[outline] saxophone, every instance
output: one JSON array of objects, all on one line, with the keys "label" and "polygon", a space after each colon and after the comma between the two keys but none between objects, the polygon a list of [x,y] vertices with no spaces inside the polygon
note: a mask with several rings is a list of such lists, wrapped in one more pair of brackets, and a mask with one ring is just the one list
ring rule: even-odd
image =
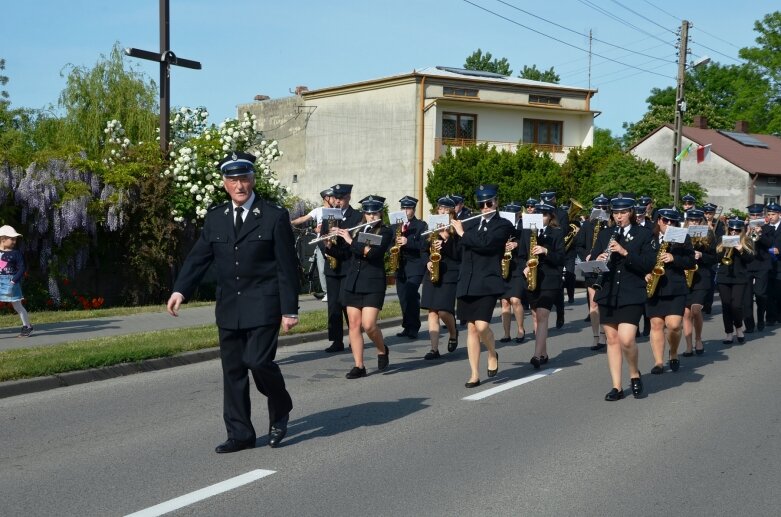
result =
[{"label": "saxophone", "polygon": [[663,240],[657,253],[656,262],[651,273],[651,278],[647,285],[646,289],[648,298],[653,297],[657,288],[659,280],[665,273],[664,263],[662,261],[662,255],[666,253],[669,246],[669,242]]},{"label": "saxophone", "polygon": [[400,247],[398,243],[397,243],[402,231],[402,220],[397,220],[397,226],[394,241],[395,244],[391,247],[389,251],[390,255],[389,270],[390,272],[394,272],[398,270],[399,266],[399,261]]},{"label": "saxophone", "polygon": [[536,225],[532,225],[531,230],[529,249],[530,256],[525,265],[530,269],[527,276],[528,290],[534,292],[537,288],[537,268],[539,264],[539,259],[535,256],[530,254],[532,249],[537,246],[537,230]]},{"label": "saxophone", "polygon": [[592,239],[592,244],[591,248],[592,250],[595,246],[597,241],[598,235],[601,229],[601,225],[602,221],[598,219],[594,225]]},{"label": "saxophone", "polygon": [[441,255],[435,248],[434,244],[438,239],[438,232],[431,232],[430,241],[430,255],[429,259],[432,263],[432,268],[430,274],[430,279],[433,285],[434,284],[438,283],[440,279],[440,273],[439,268],[441,259]]},{"label": "saxophone", "polygon": [[[685,269],[684,272],[687,287],[691,289],[693,285],[695,272],[698,270],[698,266],[696,263],[692,269]],[[700,245],[702,241],[698,236],[692,239],[695,248]]]},{"label": "saxophone", "polygon": [[[329,266],[332,270],[336,270],[339,264],[338,259],[334,257],[329,254],[325,254],[328,261]],[[327,240],[332,246],[336,245],[337,236],[334,236]],[[329,217],[330,224],[329,225],[329,232],[332,228],[330,225],[335,220],[333,217]]]},{"label": "saxophone", "polygon": [[[509,250],[505,250],[503,257],[501,261],[501,269],[502,277],[505,281],[509,278],[510,274],[510,269],[512,257],[512,252]],[[510,238],[507,242],[510,242],[514,239]]]}]

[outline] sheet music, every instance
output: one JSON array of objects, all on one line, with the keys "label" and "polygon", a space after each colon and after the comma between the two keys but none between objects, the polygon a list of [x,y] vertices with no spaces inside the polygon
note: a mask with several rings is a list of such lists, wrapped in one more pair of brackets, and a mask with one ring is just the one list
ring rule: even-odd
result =
[{"label": "sheet music", "polygon": [[596,220],[606,221],[610,218],[609,217],[606,211],[602,209],[593,209],[590,215],[589,219],[593,221]]},{"label": "sheet music", "polygon": [[522,219],[523,229],[531,229],[533,224],[538,230],[543,228],[543,214],[523,214]]},{"label": "sheet music", "polygon": [[687,228],[690,237],[707,237],[708,233],[709,227],[704,225],[692,225]]},{"label": "sheet music", "polygon": [[609,267],[606,261],[600,261],[596,260],[594,261],[582,262],[576,265],[576,271],[579,270],[585,274],[597,273],[596,274],[610,271]]},{"label": "sheet music", "polygon": [[508,221],[512,224],[515,225],[516,221],[515,216],[517,215],[513,212],[500,211],[499,213],[500,217]]},{"label": "sheet music", "polygon": [[427,219],[428,227],[430,229],[435,229],[439,227],[447,227],[450,223],[450,219],[449,215],[445,214],[438,215],[429,215]]},{"label": "sheet music", "polygon": [[322,212],[322,216],[323,220],[327,220],[331,219],[338,220],[343,220],[342,210],[338,208],[323,208]]},{"label": "sheet music", "polygon": [[380,245],[382,241],[382,235],[377,235],[370,233],[361,232],[357,236],[356,240],[360,243],[369,245],[374,246]]},{"label": "sheet music", "polygon": [[756,219],[752,219],[748,222],[750,227],[755,227],[759,226],[760,227],[764,225],[765,223],[765,219],[763,218],[760,218]]},{"label": "sheet music", "polygon": [[725,235],[726,236],[722,236],[722,247],[727,248],[733,248],[740,244],[740,235],[733,236],[729,236]]},{"label": "sheet music", "polygon": [[678,243],[684,243],[687,235],[688,235],[688,229],[684,228],[669,226],[666,231],[663,239],[665,242]]},{"label": "sheet music", "polygon": [[391,225],[400,224],[404,224],[408,222],[408,217],[407,219],[406,211],[394,211],[389,214],[389,221]]}]

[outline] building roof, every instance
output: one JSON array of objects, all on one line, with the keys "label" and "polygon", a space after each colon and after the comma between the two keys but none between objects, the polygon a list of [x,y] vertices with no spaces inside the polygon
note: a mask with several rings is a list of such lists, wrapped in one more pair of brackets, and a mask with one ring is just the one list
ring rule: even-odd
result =
[{"label": "building roof", "polygon": [[[700,145],[706,145],[711,144],[711,152],[749,173],[766,175],[781,176],[781,138],[771,135],[721,130],[684,126],[682,136]],[[746,145],[724,133],[730,133],[749,137],[767,146]],[[660,127],[645,137],[641,142],[646,140],[663,128],[673,129],[671,123]],[[631,148],[638,147],[640,141]]]},{"label": "building roof", "polygon": [[559,90],[563,92],[574,92],[585,96],[589,93],[594,94],[599,90],[586,88],[569,86],[552,83],[537,81],[487,72],[475,71],[452,67],[436,66],[413,70],[411,73],[406,73],[339,85],[313,89],[302,93],[303,97],[316,96],[325,93],[355,88],[377,86],[386,83],[395,83],[407,81],[413,81],[418,77],[432,77],[470,82],[494,84],[498,86],[534,88],[553,90]]}]

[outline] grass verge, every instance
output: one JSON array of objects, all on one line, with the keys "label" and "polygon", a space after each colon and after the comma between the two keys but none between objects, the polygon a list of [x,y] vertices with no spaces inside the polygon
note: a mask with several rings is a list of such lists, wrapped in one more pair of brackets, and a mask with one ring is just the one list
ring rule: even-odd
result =
[{"label": "grass verge", "polygon": [[[131,334],[71,342],[66,344],[11,350],[0,352],[0,382],[51,375],[72,371],[103,367],[155,358],[166,357],[189,351],[213,347],[218,345],[217,328],[213,325]],[[325,330],[327,326],[327,310],[319,310],[300,314],[300,323],[289,333],[294,334]],[[395,301],[386,303],[381,315],[382,319],[397,317],[401,315],[399,303]]]}]

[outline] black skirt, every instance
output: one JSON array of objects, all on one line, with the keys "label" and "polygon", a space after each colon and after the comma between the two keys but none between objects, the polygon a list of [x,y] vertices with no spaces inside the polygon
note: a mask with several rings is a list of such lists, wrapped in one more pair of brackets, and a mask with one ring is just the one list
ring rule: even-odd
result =
[{"label": "black skirt", "polygon": [[560,291],[553,289],[539,289],[536,291],[528,292],[530,308],[535,309],[541,308],[544,309],[551,310]]},{"label": "black skirt", "polygon": [[340,303],[345,307],[353,307],[357,308],[372,307],[382,310],[384,304],[385,292],[360,293],[356,293],[342,289],[340,296]]},{"label": "black skirt", "polygon": [[498,297],[497,295],[487,295],[483,296],[465,296],[458,299],[457,313],[459,321],[484,321],[489,322],[491,321]]},{"label": "black skirt", "polygon": [[693,290],[688,293],[686,299],[686,307],[689,308],[693,305],[700,305],[704,306],[708,295],[709,291],[708,289],[696,289],[698,290]]},{"label": "black skirt", "polygon": [[511,276],[509,280],[505,282],[506,287],[505,292],[501,295],[501,299],[509,300],[511,298],[515,298],[520,299],[523,295],[525,284],[521,276]]},{"label": "black skirt", "polygon": [[455,314],[457,283],[442,283],[435,285],[431,284],[430,277],[425,276],[423,282],[421,301],[421,307],[431,311],[443,311]]},{"label": "black skirt", "polygon": [[670,315],[676,315],[683,316],[686,307],[687,295],[673,295],[671,296],[656,296],[646,302],[646,315],[648,318],[657,317],[664,317]]},{"label": "black skirt", "polygon": [[643,314],[645,308],[645,304],[635,304],[618,307],[611,307],[599,304],[599,311],[600,323],[615,324],[628,323],[639,327],[639,322]]}]

